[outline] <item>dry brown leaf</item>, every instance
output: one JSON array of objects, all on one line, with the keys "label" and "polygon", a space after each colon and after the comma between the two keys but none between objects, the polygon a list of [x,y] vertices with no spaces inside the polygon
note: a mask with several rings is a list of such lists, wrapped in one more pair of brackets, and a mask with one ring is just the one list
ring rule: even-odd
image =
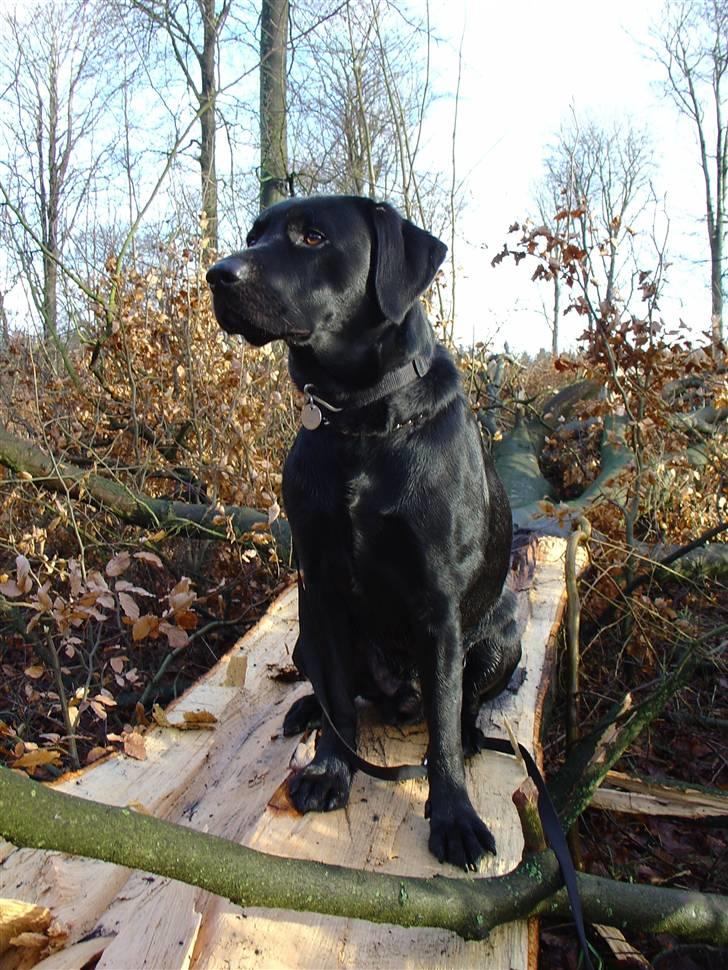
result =
[{"label": "dry brown leaf", "polygon": [[217,717],[209,711],[202,710],[200,711],[189,711],[183,712],[183,717],[186,725],[201,727],[211,726],[217,723]]},{"label": "dry brown leaf", "polygon": [[172,727],[174,726],[167,717],[166,713],[160,705],[155,703],[152,710],[152,717],[156,724],[162,727]]},{"label": "dry brown leaf", "polygon": [[159,727],[180,730],[211,730],[217,722],[217,717],[209,711],[203,711],[183,712],[181,722],[177,721],[171,721],[164,710],[157,704],[153,705],[152,717]]},{"label": "dry brown leaf", "polygon": [[199,620],[198,615],[190,610],[188,610],[175,615],[176,624],[184,630],[192,630],[197,628]]},{"label": "dry brown leaf", "polygon": [[119,603],[126,616],[135,621],[139,619],[140,615],[140,610],[138,605],[131,595],[124,592],[118,592]]},{"label": "dry brown leaf", "polygon": [[130,582],[123,580],[117,580],[115,584],[115,589],[117,593],[122,592],[128,592],[152,598],[153,594],[144,588],[137,586]]},{"label": "dry brown leaf", "polygon": [[196,593],[190,589],[190,579],[187,577],[183,577],[173,588],[168,595],[171,610],[175,613],[186,611],[189,607],[197,598]]},{"label": "dry brown leaf", "polygon": [[85,760],[85,764],[89,765],[97,761],[108,753],[111,749],[106,747],[94,746],[88,753]]},{"label": "dry brown leaf", "polygon": [[174,649],[180,649],[186,646],[190,640],[185,630],[171,624],[165,621],[159,622],[159,631],[167,637],[170,646]]},{"label": "dry brown leaf", "polygon": [[107,564],[105,570],[107,576],[112,577],[120,575],[129,568],[131,561],[131,556],[128,551],[124,551],[115,555]]},{"label": "dry brown leaf", "polygon": [[60,765],[61,761],[61,756],[59,752],[47,749],[38,749],[36,750],[28,751],[22,755],[13,763],[12,767],[25,769],[37,767],[50,764]]},{"label": "dry brown leaf", "polygon": [[137,760],[146,760],[147,755],[144,736],[134,730],[133,732],[124,734],[124,748],[125,754]]},{"label": "dry brown leaf", "polygon": [[152,614],[147,614],[142,616],[134,622],[132,630],[132,636],[134,641],[138,641],[151,635],[154,639],[158,635],[160,619]]},{"label": "dry brown leaf", "polygon": [[142,550],[133,554],[133,558],[138,559],[153,565],[158,568],[163,568],[163,564],[160,558],[154,553]]},{"label": "dry brown leaf", "polygon": [[41,665],[32,665],[24,670],[25,675],[31,679],[38,679],[42,677],[45,672],[45,668]]}]

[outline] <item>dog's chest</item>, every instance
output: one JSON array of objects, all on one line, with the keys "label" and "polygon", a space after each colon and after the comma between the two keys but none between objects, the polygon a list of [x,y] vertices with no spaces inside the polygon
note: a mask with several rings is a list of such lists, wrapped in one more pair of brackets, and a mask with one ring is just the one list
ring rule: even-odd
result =
[{"label": "dog's chest", "polygon": [[405,457],[393,450],[370,442],[341,442],[332,435],[305,431],[296,440],[285,465],[283,489],[285,506],[291,525],[300,565],[307,571],[326,576],[330,581],[366,596],[378,595],[391,588],[392,582],[384,578],[394,568],[412,567],[402,559],[410,559],[422,545],[412,537],[411,519],[417,512],[417,482]]}]

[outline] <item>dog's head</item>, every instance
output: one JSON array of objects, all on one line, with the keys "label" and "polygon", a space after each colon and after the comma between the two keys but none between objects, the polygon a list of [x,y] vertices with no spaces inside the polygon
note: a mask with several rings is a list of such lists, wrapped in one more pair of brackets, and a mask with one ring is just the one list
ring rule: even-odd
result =
[{"label": "dog's head", "polygon": [[325,346],[327,341],[357,337],[379,323],[401,324],[411,306],[429,286],[446,254],[445,244],[400,216],[393,207],[350,195],[287,199],[267,209],[257,218],[247,238],[247,248],[214,264],[207,273],[217,319],[228,333],[240,333],[257,347],[277,338],[295,346]]}]

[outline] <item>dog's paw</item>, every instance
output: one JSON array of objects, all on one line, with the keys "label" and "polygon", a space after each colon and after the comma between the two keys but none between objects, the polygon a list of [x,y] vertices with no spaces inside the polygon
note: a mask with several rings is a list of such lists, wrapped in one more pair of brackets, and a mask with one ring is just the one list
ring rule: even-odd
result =
[{"label": "dog's paw", "polygon": [[463,755],[465,759],[469,759],[475,756],[487,746],[487,739],[481,730],[474,724],[467,724],[463,723],[461,727]]},{"label": "dog's paw", "polygon": [[300,698],[293,703],[285,716],[283,724],[283,735],[288,737],[303,733],[309,729],[320,727],[322,722],[322,709],[314,694],[309,694]]},{"label": "dog's paw", "polygon": [[440,863],[447,862],[462,869],[476,871],[478,863],[485,853],[496,854],[496,849],[494,837],[469,803],[465,804],[460,803],[450,811],[437,815],[431,814],[431,828],[429,842],[430,850]]},{"label": "dog's paw", "polygon": [[292,776],[289,782],[289,792],[294,805],[302,813],[313,811],[331,811],[344,807],[348,802],[352,779],[351,769],[344,762],[338,760],[324,764],[318,764],[314,761],[301,771]]}]

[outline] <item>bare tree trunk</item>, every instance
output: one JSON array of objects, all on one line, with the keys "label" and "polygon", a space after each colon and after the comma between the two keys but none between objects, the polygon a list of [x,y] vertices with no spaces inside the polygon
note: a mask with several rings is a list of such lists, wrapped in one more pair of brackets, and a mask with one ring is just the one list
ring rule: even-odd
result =
[{"label": "bare tree trunk", "polygon": [[553,315],[551,328],[552,334],[552,355],[558,358],[559,350],[559,335],[561,282],[557,273],[553,279],[554,290]]},{"label": "bare tree trunk", "polygon": [[716,232],[711,242],[711,330],[713,347],[717,349],[723,338],[723,299],[722,276],[723,254],[723,234]]},{"label": "bare tree trunk", "polygon": [[0,292],[0,345],[8,345],[10,338],[9,323],[5,307],[4,297],[5,295],[1,289]]},{"label": "bare tree trunk", "polygon": [[260,189],[260,204],[262,209],[288,196],[287,178],[288,168],[287,143],[286,58],[288,34],[288,21],[289,7],[288,0],[263,0],[261,11],[260,56],[260,132],[261,138]]},{"label": "bare tree trunk", "polygon": [[41,217],[41,236],[43,244],[42,267],[42,308],[44,332],[47,337],[57,334],[58,234],[61,183],[58,153],[59,100],[58,93],[58,54],[54,36],[49,53],[47,85],[48,98],[47,111],[47,144],[45,144],[44,117],[44,107],[40,98],[37,110],[37,144]]},{"label": "bare tree trunk", "polygon": [[215,0],[201,0],[200,4],[203,21],[203,45],[200,59],[201,79],[199,103],[200,107],[201,142],[200,155],[202,209],[206,219],[206,234],[210,241],[208,251],[211,255],[218,250],[218,201],[216,167],[216,97],[217,93],[216,76],[216,63],[217,25],[215,19]]},{"label": "bare tree trunk", "polygon": [[679,109],[693,124],[698,138],[700,162],[705,188],[707,225],[711,262],[711,334],[714,351],[722,354],[723,326],[723,273],[726,189],[728,170],[728,128],[723,117],[723,82],[728,71],[728,6],[719,0],[703,3],[692,0],[680,3],[666,0],[664,24],[656,34],[657,43],[653,49],[666,72],[665,87]]},{"label": "bare tree trunk", "polygon": [[[200,202],[204,220],[204,235],[209,241],[207,252],[212,255],[218,248],[218,199],[216,165],[216,111],[218,90],[217,65],[217,52],[218,44],[232,4],[232,0],[224,0],[216,14],[216,0],[197,0],[189,4],[184,0],[130,0],[132,6],[147,18],[152,28],[165,31],[171,43],[174,57],[197,107],[197,114],[200,124],[200,149],[199,156],[201,187]],[[199,80],[189,66],[193,57],[200,70]],[[191,10],[196,8],[200,20],[194,20]],[[201,25],[202,39],[198,36]]]}]

